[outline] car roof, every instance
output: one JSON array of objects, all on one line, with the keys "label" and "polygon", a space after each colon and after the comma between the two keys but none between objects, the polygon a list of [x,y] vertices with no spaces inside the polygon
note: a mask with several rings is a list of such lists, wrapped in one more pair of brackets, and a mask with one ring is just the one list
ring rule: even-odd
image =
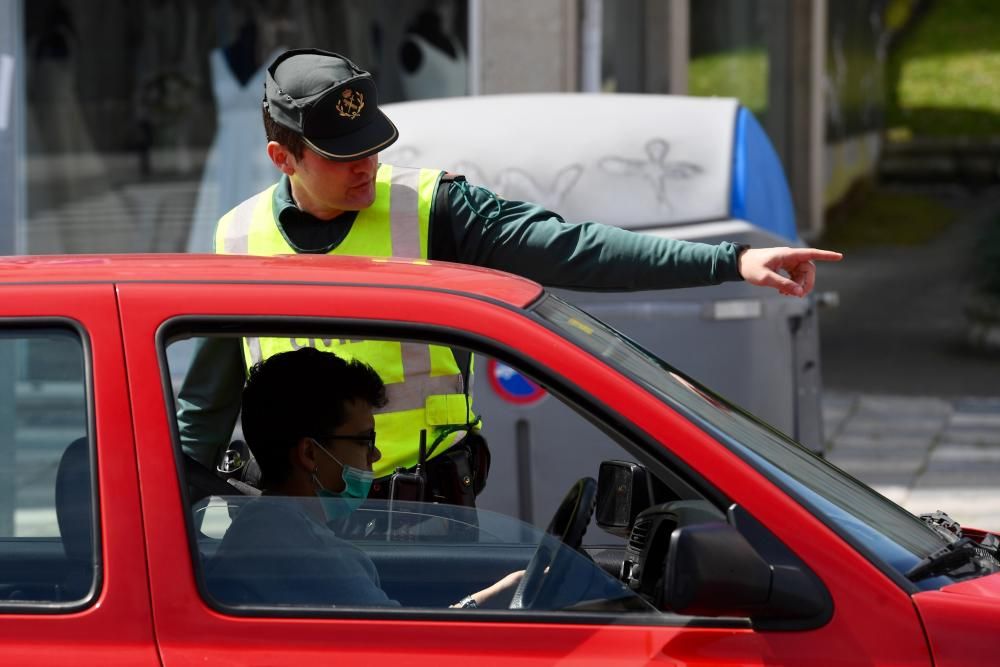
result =
[{"label": "car roof", "polygon": [[212,283],[325,284],[377,286],[433,289],[500,301],[516,307],[525,307],[538,298],[543,289],[539,284],[517,276],[474,266],[424,260],[305,254],[264,257],[239,255],[185,254],[108,254],[103,255],[19,256],[0,257],[0,286],[27,284],[68,284],[145,282],[164,283]]}]

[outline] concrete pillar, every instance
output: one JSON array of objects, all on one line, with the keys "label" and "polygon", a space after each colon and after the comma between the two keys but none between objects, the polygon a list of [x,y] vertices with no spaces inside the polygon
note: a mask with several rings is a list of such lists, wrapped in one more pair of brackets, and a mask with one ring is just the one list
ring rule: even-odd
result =
[{"label": "concrete pillar", "polygon": [[684,95],[688,93],[688,72],[690,61],[690,0],[669,0],[666,4],[666,16],[667,32],[666,55],[668,89],[670,94]]},{"label": "concrete pillar", "polygon": [[468,95],[479,95],[482,91],[482,24],[483,20],[482,9],[485,0],[468,0],[468,24],[467,28],[468,60]]},{"label": "concrete pillar", "polygon": [[807,239],[817,238],[824,230],[825,193],[826,107],[825,87],[828,22],[828,0],[814,0],[810,24],[811,39],[809,46],[810,77],[808,93],[810,100],[809,106],[808,151],[809,174],[807,186],[809,197],[806,207],[804,224],[800,223],[800,234]]},{"label": "concrete pillar", "polygon": [[603,23],[603,0],[581,0],[580,34],[580,82],[579,89],[584,92],[600,92],[602,81],[602,45]]},{"label": "concrete pillar", "polygon": [[477,39],[480,76],[478,90],[482,94],[526,92],[576,91],[579,87],[580,8],[578,0],[506,0],[502,2],[477,1],[472,14],[479,23]]},{"label": "concrete pillar", "polygon": [[606,5],[612,8],[613,21],[605,28],[613,32],[611,40],[615,51],[609,54],[610,73],[615,81],[617,92],[625,93],[686,94],[690,53],[689,0],[606,0]]},{"label": "concrete pillar", "polygon": [[825,145],[823,90],[827,17],[827,0],[799,2],[793,0],[786,3],[784,12],[774,11],[773,20],[777,23],[769,33],[771,38],[769,45],[769,100],[766,125],[770,136],[785,166],[794,202],[799,233],[803,238],[810,239],[819,235],[823,227],[823,157]]}]

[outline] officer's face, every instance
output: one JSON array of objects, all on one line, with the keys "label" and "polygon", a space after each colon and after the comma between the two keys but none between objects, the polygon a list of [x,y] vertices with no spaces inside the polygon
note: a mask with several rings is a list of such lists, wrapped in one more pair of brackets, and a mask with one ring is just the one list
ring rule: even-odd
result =
[{"label": "officer's face", "polygon": [[375,199],[375,180],[378,164],[377,154],[354,161],[340,162],[329,160],[306,148],[300,160],[288,153],[287,162],[291,169],[282,171],[289,174],[292,184],[292,193],[299,207],[321,219],[330,219],[346,211],[357,211],[369,207]]}]

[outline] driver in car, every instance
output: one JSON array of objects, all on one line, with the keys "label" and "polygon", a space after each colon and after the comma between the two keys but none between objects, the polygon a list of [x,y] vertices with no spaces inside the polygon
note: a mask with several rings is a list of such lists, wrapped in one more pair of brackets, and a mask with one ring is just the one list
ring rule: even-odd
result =
[{"label": "driver in car", "polygon": [[[381,456],[376,444],[373,410],[386,405],[386,389],[379,375],[367,364],[311,348],[276,354],[253,366],[242,396],[242,425],[245,438],[261,469],[263,497],[249,501],[238,513],[206,570],[208,587],[221,602],[312,605],[400,606],[381,589],[378,572],[371,558],[362,550],[336,535],[331,526],[343,521],[366,500],[373,480],[373,465]],[[476,607],[497,594],[518,585],[524,572],[514,572],[487,588],[469,595],[451,607]]]}]

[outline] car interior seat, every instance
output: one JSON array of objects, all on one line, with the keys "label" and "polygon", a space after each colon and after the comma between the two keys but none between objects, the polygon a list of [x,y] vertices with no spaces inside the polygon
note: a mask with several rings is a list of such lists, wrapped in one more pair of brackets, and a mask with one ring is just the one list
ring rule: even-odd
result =
[{"label": "car interior seat", "polygon": [[242,440],[236,440],[232,441],[220,454],[216,463],[216,472],[239,488],[236,482],[255,488],[259,487],[261,475],[259,466],[248,445]]},{"label": "car interior seat", "polygon": [[[223,476],[223,471],[213,471],[188,455],[182,454],[184,473],[187,489],[189,506],[191,510],[196,532],[200,533],[204,531],[206,517],[211,510],[212,498],[231,498],[235,496],[245,496],[252,497],[261,495],[261,490],[255,486],[247,483],[236,477]],[[240,507],[227,499],[225,502],[230,519],[234,518]],[[203,558],[208,558],[209,552],[204,551],[211,545],[216,545],[216,540],[209,540],[206,544],[200,545],[199,550]]]},{"label": "car interior seat", "polygon": [[254,496],[262,494],[260,489],[235,477],[223,477],[188,455],[184,453],[183,458],[185,477],[189,496],[188,500],[193,505],[211,496],[220,496],[243,495]]},{"label": "car interior seat", "polygon": [[55,505],[57,522],[67,562],[67,568],[60,592],[60,598],[66,600],[83,599],[94,584],[94,575],[97,565],[97,554],[94,547],[93,492],[90,452],[87,437],[82,437],[69,444],[63,453],[57,469],[55,488]]}]

